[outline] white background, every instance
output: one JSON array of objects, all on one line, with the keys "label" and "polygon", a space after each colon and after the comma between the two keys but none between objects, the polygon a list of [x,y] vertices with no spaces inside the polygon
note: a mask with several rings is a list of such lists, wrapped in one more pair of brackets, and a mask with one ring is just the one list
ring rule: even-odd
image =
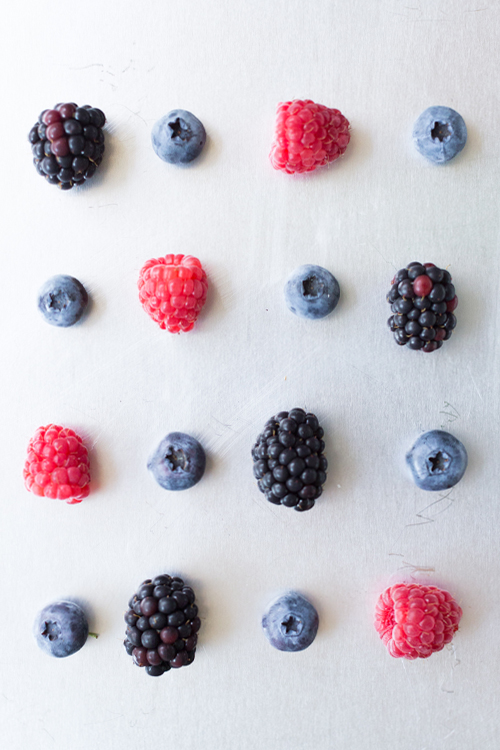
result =
[{"label": "white background", "polygon": [[[499,747],[498,412],[500,98],[498,91],[500,3],[483,0],[235,0],[32,2],[21,0],[4,9],[2,27],[2,200],[1,535],[2,647],[0,657],[1,744],[11,750],[130,750],[134,748],[325,750],[455,750]],[[183,575],[196,589],[203,622],[195,664],[154,679],[134,666],[122,647],[126,602],[142,579],[164,572]],[[268,504],[253,480],[250,449],[268,416],[299,405],[317,413],[325,429],[330,470],[323,497],[306,515]],[[452,646],[426,660],[407,662],[390,658],[371,624],[377,595],[386,585],[409,576],[450,589],[465,610]],[[107,115],[105,160],[89,185],[63,194],[36,175],[26,137],[40,111],[64,100],[101,107]],[[456,333],[439,352],[427,355],[397,347],[385,323],[390,311],[385,299],[394,272],[415,259],[450,268],[460,301]],[[344,158],[322,172],[297,178],[273,171],[268,159],[277,102],[302,96],[341,110],[351,122],[352,141]],[[209,300],[193,332],[177,337],[161,331],[140,308],[135,285],[144,261],[168,252],[199,256],[210,278]],[[38,426],[52,422],[75,428],[92,448],[93,492],[78,506],[37,498],[23,489],[22,470],[28,440]],[[468,448],[470,463],[464,479],[447,496],[417,490],[405,472],[404,454],[420,431],[441,427],[451,430]],[[273,595],[289,587],[303,592],[316,605],[322,622],[314,645],[297,655],[273,651],[260,630],[261,613]],[[82,602],[99,637],[67,660],[50,659],[37,648],[30,630],[38,609],[61,597]],[[209,455],[203,482],[185,493],[168,493],[155,484],[146,469],[147,456],[170,430],[187,431],[201,440]],[[325,266],[340,280],[342,300],[331,317],[315,323],[295,318],[284,306],[282,284],[297,265],[310,262]],[[411,126],[423,109],[436,104],[451,106],[463,115],[470,135],[464,152],[446,166],[432,166],[411,145]],[[187,170],[161,163],[150,146],[150,128],[163,114],[177,107],[193,111],[205,125],[209,139],[203,156]],[[47,326],[36,309],[37,289],[57,272],[75,275],[93,297],[89,317],[72,329]]]}]

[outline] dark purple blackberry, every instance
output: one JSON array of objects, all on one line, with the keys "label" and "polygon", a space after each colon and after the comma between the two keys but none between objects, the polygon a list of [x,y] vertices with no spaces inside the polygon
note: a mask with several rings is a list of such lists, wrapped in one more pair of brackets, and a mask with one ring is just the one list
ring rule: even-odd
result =
[{"label": "dark purple blackberry", "polygon": [[391,288],[387,296],[393,314],[387,321],[397,344],[401,346],[408,344],[411,349],[430,352],[440,348],[451,335],[457,321],[453,313],[459,302],[449,272],[430,263],[422,264],[414,262],[396,273],[391,283]]},{"label": "dark purple blackberry", "polygon": [[144,581],[129,601],[129,608],[124,616],[127,626],[124,644],[127,654],[132,655],[135,665],[146,668],[146,672],[152,676],[159,676],[170,669],[189,665],[194,661],[197,641],[197,634],[201,625],[193,589],[185,584],[181,578],[162,575]]},{"label": "dark purple blackberry", "polygon": [[315,415],[298,408],[288,412],[281,412],[267,422],[252,449],[252,456],[254,463],[254,475],[258,481],[258,487],[272,504],[281,504],[299,511],[306,511],[313,507],[317,498],[322,494],[322,486],[326,479],[327,461],[323,453],[325,446],[323,439],[324,432]]},{"label": "dark purple blackberry", "polygon": [[86,105],[79,107],[74,103],[60,103],[54,109],[44,110],[31,130],[28,137],[31,144],[34,164],[38,172],[50,182],[65,190],[71,189],[75,185],[82,184],[93,176],[102,159],[104,151],[104,134],[102,130],[106,120],[104,113],[100,110]]}]

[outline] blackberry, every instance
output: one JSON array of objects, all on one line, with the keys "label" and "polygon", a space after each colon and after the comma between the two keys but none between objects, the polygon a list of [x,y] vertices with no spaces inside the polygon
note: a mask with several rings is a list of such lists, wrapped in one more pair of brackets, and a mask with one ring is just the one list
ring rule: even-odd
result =
[{"label": "blackberry", "polygon": [[284,411],[269,419],[252,449],[253,469],[260,490],[270,502],[291,507],[298,511],[310,510],[322,493],[322,486],[326,479],[327,461],[323,453],[325,446],[323,439],[324,431],[320,426],[316,416],[296,407],[289,412]]},{"label": "blackberry", "polygon": [[430,352],[440,348],[445,340],[449,339],[456,324],[456,318],[453,312],[457,308],[458,301],[449,271],[437,268],[434,264],[413,262],[404,269],[398,270],[391,283],[391,288],[387,296],[393,314],[388,320],[388,324],[398,345],[403,346],[408,344],[411,349]]},{"label": "blackberry", "polygon": [[99,109],[86,105],[79,107],[74,103],[60,103],[53,109],[46,110],[41,113],[36,124],[32,128],[28,137],[31,144],[34,164],[38,172],[50,182],[65,190],[71,189],[75,185],[81,184],[92,177],[102,160],[104,149],[104,134],[102,130],[106,120],[104,113]]},{"label": "blackberry", "polygon": [[148,579],[142,582],[137,591],[129,601],[129,607],[124,616],[127,626],[124,647],[137,666],[144,667],[150,676],[159,676],[170,669],[189,665],[194,661],[197,641],[197,634],[201,625],[193,589],[185,584],[181,578],[161,575],[153,579]]}]

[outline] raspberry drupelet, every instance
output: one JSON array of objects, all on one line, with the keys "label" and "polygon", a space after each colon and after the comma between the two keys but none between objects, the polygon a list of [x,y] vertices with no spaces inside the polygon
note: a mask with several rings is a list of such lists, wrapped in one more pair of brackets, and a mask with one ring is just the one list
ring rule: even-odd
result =
[{"label": "raspberry drupelet", "polygon": [[56,425],[51,424],[44,427],[40,427],[30,441],[28,447],[28,454],[23,473],[26,488],[36,495],[63,500],[70,504],[80,503],[89,493],[90,475],[88,451],[82,440],[73,430]]},{"label": "raspberry drupelet", "polygon": [[270,159],[274,168],[291,174],[296,173],[309,172],[334,161],[344,154],[350,139],[348,120],[336,109],[332,109],[309,100],[294,100],[278,104],[275,128],[275,134],[270,155]]},{"label": "raspberry drupelet", "polygon": [[462,617],[462,609],[448,592],[431,585],[413,584],[398,584],[388,588],[380,596],[376,606],[375,627],[391,656],[405,659],[428,658],[432,653],[442,650],[446,644],[450,643]]},{"label": "raspberry drupelet", "polygon": [[164,257],[147,261],[140,272],[138,283],[140,301],[144,309],[161,328],[173,333],[186,332],[191,330],[206,300],[208,286],[206,274],[197,258],[190,256],[169,254]]}]

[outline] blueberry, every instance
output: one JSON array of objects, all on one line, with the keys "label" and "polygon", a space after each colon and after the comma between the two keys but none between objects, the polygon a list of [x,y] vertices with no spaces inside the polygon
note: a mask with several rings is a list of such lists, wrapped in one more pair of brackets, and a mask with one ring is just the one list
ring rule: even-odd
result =
[{"label": "blueberry", "polygon": [[199,442],[189,435],[179,432],[171,432],[164,438],[150,458],[147,465],[158,484],[165,489],[172,490],[182,490],[190,488],[201,479],[205,471],[206,459],[205,453]]},{"label": "blueberry", "polygon": [[45,282],[38,294],[38,307],[47,322],[58,327],[69,327],[76,323],[82,316],[88,303],[88,293],[79,280],[67,275],[57,275]]},{"label": "blueberry", "polygon": [[436,491],[449,489],[459,482],[467,468],[468,458],[466,450],[462,443],[450,433],[440,430],[434,430],[421,434],[405,457],[417,486],[423,490]]},{"label": "blueberry", "polygon": [[45,607],[38,615],[34,624],[34,635],[40,648],[51,656],[59,658],[66,657],[80,650],[85,643],[89,633],[87,620],[81,607],[75,603],[68,601],[59,601]]},{"label": "blueberry", "polygon": [[308,647],[313,641],[317,632],[319,620],[317,611],[307,599],[298,593],[290,591],[273,601],[268,607],[262,618],[262,627],[267,638],[272,646],[281,651],[301,651]]},{"label": "blueberry", "polygon": [[340,295],[340,287],[335,277],[326,269],[316,265],[307,264],[297,268],[288,279],[284,288],[285,299],[288,309],[296,315],[310,319],[320,319],[332,312],[338,304]]},{"label": "blueberry", "polygon": [[203,124],[190,112],[178,109],[170,112],[155,123],[151,132],[152,145],[155,152],[162,160],[172,164],[187,164],[199,156],[206,142],[206,133]]},{"label": "blueberry", "polygon": [[464,121],[460,114],[451,108],[440,106],[432,106],[425,110],[415,122],[413,130],[413,140],[418,151],[425,157],[434,163],[443,163],[448,161],[458,154],[464,147],[467,139],[467,129]]}]

